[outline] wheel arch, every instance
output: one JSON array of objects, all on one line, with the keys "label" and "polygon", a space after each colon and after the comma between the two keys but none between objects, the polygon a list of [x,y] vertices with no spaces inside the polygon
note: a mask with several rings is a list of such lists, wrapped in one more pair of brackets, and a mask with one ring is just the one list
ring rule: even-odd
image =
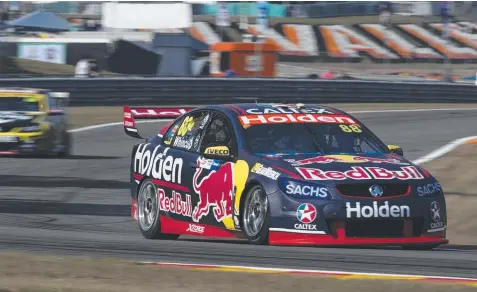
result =
[{"label": "wheel arch", "polygon": [[139,183],[136,183],[136,179],[137,180],[134,176],[134,159],[138,146],[139,148],[140,143],[136,143],[133,147],[131,151],[130,164],[130,187],[131,197],[132,199],[137,200],[138,190],[139,192],[140,187],[145,179],[147,178],[146,176],[142,177],[139,181]]}]

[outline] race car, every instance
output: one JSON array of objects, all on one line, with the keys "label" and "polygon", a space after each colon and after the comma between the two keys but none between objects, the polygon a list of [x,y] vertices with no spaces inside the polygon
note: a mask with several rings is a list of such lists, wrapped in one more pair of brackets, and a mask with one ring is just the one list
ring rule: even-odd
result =
[{"label": "race car", "polygon": [[[441,185],[428,171],[404,158],[402,147],[385,144],[359,120],[345,112],[331,107],[309,104],[256,104],[204,105],[193,108],[164,108],[123,106],[124,133],[143,141],[133,145],[130,162],[130,193],[132,201],[131,215],[137,222],[142,235],[149,239],[176,239],[181,235],[246,239],[250,244],[327,246],[332,245],[395,245],[413,249],[431,249],[449,242],[446,238],[446,203]],[[135,122],[141,119],[172,120],[155,135],[146,138],[140,135]]]},{"label": "race car", "polygon": [[67,118],[65,113],[65,109],[69,95],[67,92],[53,92],[49,90],[42,89],[22,88],[0,88],[0,155],[27,155],[48,156],[65,157],[69,155],[71,150],[71,136],[67,129]]}]

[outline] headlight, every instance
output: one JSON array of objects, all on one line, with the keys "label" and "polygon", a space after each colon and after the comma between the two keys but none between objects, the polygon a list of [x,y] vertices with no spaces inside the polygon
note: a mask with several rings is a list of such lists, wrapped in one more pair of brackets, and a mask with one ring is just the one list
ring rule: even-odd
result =
[{"label": "headlight", "polygon": [[440,184],[437,180],[425,184],[419,185],[416,186],[416,192],[419,197],[434,197],[439,196],[443,194],[443,192],[442,188]]},{"label": "headlight", "polygon": [[323,185],[294,180],[287,178],[280,178],[278,181],[280,190],[290,196],[301,199],[322,199],[327,200],[331,199],[331,195],[328,187]]},{"label": "headlight", "polygon": [[38,125],[33,125],[35,126],[30,126],[22,128],[21,132],[38,132],[42,130],[40,126]]}]

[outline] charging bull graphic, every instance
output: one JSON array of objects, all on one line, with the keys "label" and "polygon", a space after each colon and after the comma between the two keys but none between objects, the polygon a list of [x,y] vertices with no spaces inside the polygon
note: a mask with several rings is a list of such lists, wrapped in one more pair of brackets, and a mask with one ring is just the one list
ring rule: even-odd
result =
[{"label": "charging bull graphic", "polygon": [[308,158],[292,162],[292,166],[300,166],[312,164],[317,164],[324,163],[324,164],[337,162],[342,163],[384,163],[404,165],[409,165],[409,163],[401,161],[397,159],[391,158],[365,157],[361,156],[343,155],[328,155],[324,156],[320,156]]},{"label": "charging bull graphic", "polygon": [[[203,168],[197,168],[193,178],[193,188],[199,197],[199,201],[192,214],[192,220],[197,223],[204,216],[208,215],[212,206],[214,216],[217,222],[223,222],[227,229],[233,229],[232,211],[234,194],[234,189],[236,190],[239,200],[244,188],[246,180],[248,176],[248,164],[244,161],[237,161],[236,164],[228,162],[220,166],[217,170],[213,170],[199,182],[199,178]],[[236,209],[240,201],[236,200]],[[200,165],[200,157],[196,162]]]}]

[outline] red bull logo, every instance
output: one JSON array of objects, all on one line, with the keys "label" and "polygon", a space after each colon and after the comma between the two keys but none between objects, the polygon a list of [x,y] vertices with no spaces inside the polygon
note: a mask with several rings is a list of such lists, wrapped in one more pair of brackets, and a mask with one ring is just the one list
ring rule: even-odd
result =
[{"label": "red bull logo", "polygon": [[390,170],[379,167],[351,167],[351,170],[344,171],[330,171],[314,168],[296,167],[297,171],[301,174],[304,179],[309,180],[344,180],[348,179],[359,180],[378,179],[389,180],[393,179],[404,180],[413,180],[411,179],[419,180],[425,177],[413,166],[408,166],[406,167],[400,167],[400,170]]},{"label": "red bull logo", "polygon": [[191,196],[188,194],[185,195],[185,199],[183,199],[181,194],[176,192],[173,189],[171,198],[166,197],[164,190],[159,188],[158,190],[160,206],[160,210],[166,211],[172,213],[188,217],[191,217],[192,204],[191,203]]},{"label": "red bull logo", "polygon": [[387,159],[380,158],[359,156],[345,155],[328,155],[324,156],[320,156],[294,161],[292,162],[293,166],[300,166],[312,164],[319,164],[323,163],[324,164],[336,162],[343,163],[384,163],[405,165],[409,165],[409,163],[401,161],[397,159],[391,158],[385,158]]},{"label": "red bull logo", "polygon": [[[202,172],[203,168],[197,168],[193,178],[193,184],[194,190],[199,197],[199,201],[192,214],[192,220],[197,223],[204,216],[208,215],[211,207],[212,207],[215,218],[218,222],[222,222],[224,219],[232,216],[232,203],[234,183],[233,182],[233,163],[227,162],[219,167],[217,171],[213,170],[199,182],[199,177]],[[198,164],[200,165],[200,159],[197,160]]]}]

